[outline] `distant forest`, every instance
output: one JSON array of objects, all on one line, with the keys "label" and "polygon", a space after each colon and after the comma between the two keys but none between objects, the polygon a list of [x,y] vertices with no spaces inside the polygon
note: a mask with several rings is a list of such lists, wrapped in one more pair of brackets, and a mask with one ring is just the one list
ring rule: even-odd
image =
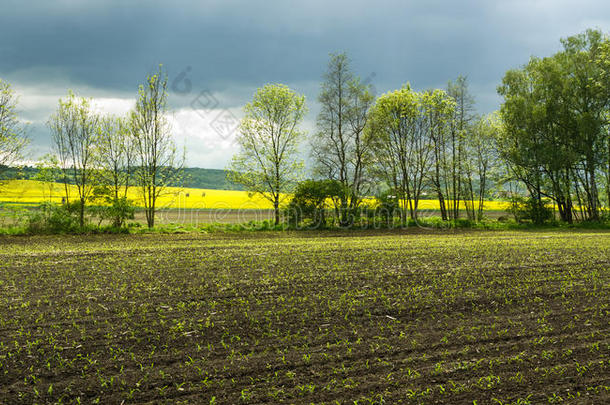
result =
[{"label": "distant forest", "polygon": [[[193,168],[184,168],[184,179],[178,184],[169,184],[170,187],[180,187],[225,190],[243,190],[243,186],[231,182],[227,179],[225,170],[215,169]],[[26,166],[17,168],[15,167],[0,166],[0,179],[7,180],[12,179],[35,180],[38,170],[36,167]],[[61,182],[60,177],[57,182]]]}]

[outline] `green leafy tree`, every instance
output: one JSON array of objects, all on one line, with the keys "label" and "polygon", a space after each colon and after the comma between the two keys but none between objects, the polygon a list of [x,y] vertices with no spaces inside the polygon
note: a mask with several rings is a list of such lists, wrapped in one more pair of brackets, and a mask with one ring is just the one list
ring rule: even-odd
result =
[{"label": "green leafy tree", "polygon": [[127,219],[134,217],[132,203],[127,197],[133,175],[135,154],[133,139],[130,135],[130,124],[126,118],[111,116],[106,116],[101,118],[98,128],[98,166],[100,171],[99,182],[94,193],[95,197],[104,204],[99,209],[101,218],[112,220],[113,226],[122,227]]},{"label": "green leafy tree", "polygon": [[310,179],[298,183],[297,187],[287,208],[289,220],[294,226],[298,226],[301,222],[307,219],[311,221],[310,228],[316,228],[325,227],[327,224],[326,211],[328,202],[340,198],[343,188],[341,184],[335,180],[316,180]]},{"label": "green leafy tree", "polygon": [[[411,219],[416,219],[419,203],[425,184],[425,179],[429,172],[432,161],[432,145],[428,131],[428,122],[424,114],[423,105],[423,95],[412,90],[408,84],[402,89],[387,93],[378,98],[371,110],[367,135],[372,148],[376,170],[384,181],[392,187],[401,206],[409,210]],[[404,222],[407,216],[402,215]]]},{"label": "green leafy tree", "polygon": [[100,181],[110,189],[110,194],[116,199],[127,196],[128,191],[133,175],[135,155],[134,140],[130,135],[130,124],[128,119],[111,115],[102,117],[98,129],[98,164],[101,172]]},{"label": "green leafy tree", "polygon": [[436,89],[424,92],[422,96],[423,113],[427,121],[427,129],[432,146],[432,158],[433,162],[431,171],[429,177],[432,187],[438,198],[442,219],[447,220],[451,219],[450,207],[447,200],[451,197],[451,190],[453,178],[453,170],[451,154],[447,153],[449,144],[452,140],[451,133],[452,122],[455,112],[455,100],[451,97],[443,90]]},{"label": "green leafy tree", "polygon": [[562,40],[564,50],[546,58],[532,58],[523,68],[511,70],[506,73],[497,92],[505,98],[500,110],[505,129],[498,143],[501,156],[508,164],[515,177],[526,185],[529,197],[537,204],[536,212],[543,212],[544,199],[549,198],[556,204],[561,219],[571,223],[577,214],[582,219],[599,220],[600,204],[598,178],[607,150],[607,131],[608,93],[602,84],[605,73],[599,56],[603,54],[603,35],[598,31],[589,30],[584,33]]},{"label": "green leafy tree", "polygon": [[610,37],[606,35],[601,41],[599,47],[599,51],[595,57],[594,61],[597,65],[599,69],[599,75],[596,80],[595,84],[601,97],[607,101],[607,107],[603,117],[603,127],[605,143],[602,154],[602,163],[604,166],[604,173],[606,193],[606,207],[610,207]]},{"label": "green leafy tree", "polygon": [[43,198],[47,198],[49,203],[52,202],[54,186],[60,172],[59,162],[56,156],[52,154],[45,154],[36,164],[36,173],[32,179],[41,182]]},{"label": "green leafy tree", "polygon": [[166,190],[170,184],[178,184],[183,174],[185,155],[178,153],[167,117],[167,74],[160,64],[157,73],[148,76],[145,83],[139,86],[138,98],[136,102],[135,108],[130,117],[130,127],[135,157],[134,177],[136,186],[139,187],[148,227],[154,227],[157,208],[157,200]]},{"label": "green leafy tree", "polygon": [[240,132],[236,140],[241,150],[233,158],[230,164],[228,177],[230,181],[243,185],[249,192],[256,193],[271,201],[273,205],[276,225],[280,223],[280,206],[287,193],[291,192],[300,178],[303,162],[297,156],[297,148],[304,135],[298,128],[306,112],[305,97],[280,84],[268,84],[256,91],[252,101],[244,107],[245,115],[241,122]]},{"label": "green leafy tree", "polygon": [[26,135],[26,127],[19,120],[17,114],[17,105],[18,99],[14,92],[11,88],[10,84],[0,79],[0,176],[6,170],[18,163],[20,159],[22,159],[25,148],[28,144],[28,139]]},{"label": "green leafy tree", "polygon": [[461,172],[463,176],[464,204],[469,218],[479,221],[483,218],[485,198],[490,188],[490,174],[498,165],[496,140],[502,131],[502,124],[497,114],[492,114],[479,118],[471,125],[465,135],[462,152]]},{"label": "green leafy tree", "polygon": [[71,90],[67,97],[59,100],[59,106],[48,122],[52,135],[53,146],[59,161],[65,188],[66,204],[70,199],[68,183],[73,182],[77,190],[79,206],[79,223],[82,228],[85,222],[85,207],[95,184],[94,179],[96,171],[95,164],[95,146],[99,116],[91,111],[90,101],[86,99],[77,97]]},{"label": "green leafy tree", "polygon": [[556,55],[559,60],[564,80],[563,101],[570,106],[568,113],[574,125],[575,133],[573,145],[576,152],[581,155],[580,169],[576,173],[583,188],[586,202],[587,217],[592,220],[598,220],[600,204],[597,178],[599,167],[604,155],[607,138],[604,128],[609,106],[608,96],[605,88],[598,85],[599,81],[604,77],[604,71],[596,61],[603,49],[603,35],[601,31],[589,29],[583,33],[566,38],[561,41],[564,48],[563,52]]}]

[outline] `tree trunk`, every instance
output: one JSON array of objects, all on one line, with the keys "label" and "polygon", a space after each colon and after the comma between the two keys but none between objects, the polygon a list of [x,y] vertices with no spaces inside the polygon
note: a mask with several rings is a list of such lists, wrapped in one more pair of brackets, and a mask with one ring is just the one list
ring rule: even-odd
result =
[{"label": "tree trunk", "polygon": [[279,198],[280,197],[276,196],[274,198],[274,210],[275,220],[275,224],[277,227],[280,223],[280,219],[279,202]]},{"label": "tree trunk", "polygon": [[154,210],[153,210],[149,208],[146,213],[147,221],[148,228],[150,229],[154,227]]},{"label": "tree trunk", "polygon": [[591,194],[590,199],[591,199],[590,203],[591,211],[591,219],[595,221],[599,221],[599,217],[598,200],[599,200],[597,186],[595,176],[595,167],[592,163],[589,166],[589,177]]},{"label": "tree trunk", "polygon": [[441,212],[441,216],[443,221],[447,221],[448,219],[447,211],[445,202],[444,197],[441,191],[438,192],[439,207]]},{"label": "tree trunk", "polygon": [[484,212],[484,206],[486,190],[486,170],[483,170],[481,175],[480,176],[479,199],[478,203],[478,207],[476,219],[478,222],[482,221]]},{"label": "tree trunk", "polygon": [[85,202],[84,198],[81,198],[80,200],[79,215],[79,223],[81,228],[84,228],[84,214]]}]

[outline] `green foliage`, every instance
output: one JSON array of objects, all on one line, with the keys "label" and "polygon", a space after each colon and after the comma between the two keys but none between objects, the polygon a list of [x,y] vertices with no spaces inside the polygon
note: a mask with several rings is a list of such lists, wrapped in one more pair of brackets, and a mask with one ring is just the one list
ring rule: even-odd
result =
[{"label": "green foliage", "polygon": [[[69,91],[67,97],[59,99],[57,110],[49,119],[47,124],[52,134],[52,142],[57,161],[53,163],[60,168],[63,182],[67,184],[68,178],[72,178],[76,187],[78,200],[80,204],[79,213],[79,222],[82,229],[85,225],[85,213],[86,205],[95,184],[95,176],[97,171],[95,167],[96,141],[96,135],[100,118],[99,114],[95,113],[91,106],[91,100],[75,96],[73,92]],[[66,186],[65,202],[69,202],[71,197]]]},{"label": "green foliage", "polygon": [[[607,77],[607,64],[603,61],[604,45],[608,40],[600,31],[588,30],[583,33],[562,40],[563,50],[549,57],[541,58],[533,57],[523,68],[510,70],[505,75],[497,91],[504,99],[500,112],[505,128],[497,139],[501,157],[508,164],[514,178],[526,185],[529,197],[538,200],[538,206],[546,195],[554,200],[562,220],[572,222],[577,214],[582,214],[581,219],[599,220],[600,216],[600,204],[599,175],[608,178],[610,157],[608,153],[608,106],[610,95],[604,82]],[[575,209],[576,204],[584,207],[582,211]],[[610,203],[610,187],[607,191]]]},{"label": "green foliage", "polygon": [[90,212],[99,219],[100,223],[98,225],[103,221],[111,221],[113,227],[117,228],[121,228],[125,226],[128,219],[134,219],[135,209],[133,202],[124,196],[117,197],[112,189],[107,186],[97,186],[93,192],[92,200],[99,204],[90,208]]},{"label": "green foliage", "polygon": [[[243,186],[232,182],[227,179],[228,172],[225,170],[197,168],[184,168],[184,187],[193,188],[227,190],[244,190]],[[171,185],[175,187],[180,185]]]},{"label": "green foliage", "polygon": [[462,180],[463,199],[469,220],[483,221],[485,200],[490,197],[490,184],[497,180],[502,170],[501,162],[498,156],[498,149],[496,141],[502,131],[502,123],[497,113],[493,113],[485,116],[479,117],[470,125],[463,141],[461,153],[465,156],[461,164],[461,170],[464,176]]},{"label": "green foliage", "polygon": [[30,211],[27,217],[27,223],[26,228],[28,233],[33,234],[54,234],[77,233],[82,232],[86,228],[80,224],[80,210],[81,206],[79,201],[75,201],[70,203],[60,205],[52,203],[42,203],[38,209]]},{"label": "green foliage", "polygon": [[553,212],[551,208],[543,202],[535,198],[515,197],[511,204],[510,212],[514,217],[517,222],[521,223],[525,221],[530,221],[534,224],[541,225],[550,221],[553,219]]},{"label": "green foliage", "polygon": [[402,211],[400,207],[400,201],[396,194],[394,190],[387,190],[386,192],[382,193],[378,196],[376,196],[377,204],[375,208],[375,216],[379,217],[388,225],[393,222],[394,218],[402,216]]},{"label": "green foliage", "polygon": [[233,158],[230,164],[228,178],[231,182],[243,185],[248,191],[262,195],[273,203],[275,212],[275,224],[280,224],[279,209],[284,197],[294,189],[296,182],[300,179],[303,163],[297,156],[297,148],[304,134],[298,128],[306,112],[305,97],[280,84],[269,84],[256,90],[252,101],[244,107],[245,117],[241,120],[240,133],[237,138],[240,150]]},{"label": "green foliage", "polygon": [[0,79],[0,176],[2,176],[4,171],[9,167],[16,165],[21,158],[23,158],[24,150],[28,144],[29,140],[26,135],[26,127],[19,119],[17,115],[17,105],[18,99],[11,87],[10,84]]},{"label": "green foliage", "polygon": [[[227,178],[228,173],[226,170],[191,167],[192,168],[184,168],[184,179],[175,179],[170,183],[168,183],[168,187],[181,187],[220,190],[245,190],[242,185],[230,182]],[[0,172],[2,172],[2,179],[8,180],[13,179],[40,180],[38,162],[35,167],[30,166],[16,167],[8,167],[0,168]],[[53,181],[58,182],[63,182],[61,176],[56,173]],[[135,185],[135,178],[132,174],[129,180],[130,184]],[[72,178],[67,179],[68,184],[74,184]]]},{"label": "green foliage", "polygon": [[[417,218],[418,205],[428,178],[432,179],[432,186],[435,192],[442,196],[441,170],[446,168],[440,164],[445,162],[443,155],[447,126],[454,109],[454,101],[442,90],[415,92],[408,84],[400,89],[385,94],[378,98],[370,112],[367,136],[370,140],[377,176],[391,186],[398,201],[409,210],[411,219]],[[437,170],[433,171],[434,166]]]},{"label": "green foliage", "polygon": [[287,215],[290,225],[294,227],[299,227],[304,221],[308,221],[306,228],[311,228],[315,229],[327,227],[326,211],[328,210],[328,201],[340,199],[344,191],[340,182],[333,180],[306,180],[299,183],[287,208]]},{"label": "green foliage", "polygon": [[139,86],[135,108],[131,113],[128,120],[130,139],[134,153],[134,169],[135,183],[140,189],[142,202],[145,210],[148,228],[154,227],[157,208],[157,200],[164,192],[168,186],[182,180],[185,155],[179,153],[172,135],[169,121],[167,115],[167,88],[168,80],[167,73],[160,64],[155,74],[148,75],[144,83]]},{"label": "green foliage", "polygon": [[43,197],[48,198],[49,202],[52,200],[53,195],[54,183],[60,175],[61,171],[57,157],[51,154],[47,154],[40,159],[36,164],[36,172],[32,179],[42,183],[42,187]]},{"label": "green foliage", "polygon": [[20,229],[24,230],[22,224],[25,223],[28,217],[29,211],[27,207],[18,204],[6,203],[0,203],[0,232],[11,229],[13,233]]},{"label": "green foliage", "polygon": [[237,224],[223,223],[209,223],[196,225],[182,224],[167,224],[159,225],[153,228],[148,228],[144,229],[138,224],[131,224],[126,229],[132,233],[148,233],[171,234],[181,234],[190,233],[194,234],[201,233],[205,234],[212,233],[246,233],[255,232],[278,231],[285,231],[289,229],[287,225],[283,224],[276,225],[273,220],[264,220],[262,221],[251,221]]}]

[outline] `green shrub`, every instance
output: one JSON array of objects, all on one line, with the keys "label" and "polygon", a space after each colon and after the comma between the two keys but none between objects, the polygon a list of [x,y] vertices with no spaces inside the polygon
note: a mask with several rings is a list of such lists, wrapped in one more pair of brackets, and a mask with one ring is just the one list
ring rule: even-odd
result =
[{"label": "green shrub", "polygon": [[340,196],[342,192],[342,188],[339,182],[332,180],[306,180],[299,183],[291,200],[287,208],[286,216],[290,225],[296,228],[300,227],[310,229],[325,228],[327,225],[326,213],[327,209],[326,204],[328,200]]},{"label": "green shrub", "polygon": [[80,202],[75,202],[60,205],[48,202],[41,204],[37,210],[30,211],[27,218],[27,232],[33,234],[75,233],[82,231],[79,222],[79,214]]},{"label": "green shrub", "polygon": [[105,202],[109,205],[94,206],[89,208],[89,210],[93,215],[99,219],[98,226],[101,226],[102,221],[111,221],[112,227],[117,228],[122,228],[126,226],[126,221],[135,217],[135,207],[131,201],[125,197],[118,198],[111,198]]},{"label": "green shrub", "polygon": [[394,218],[400,217],[401,211],[398,199],[393,191],[390,190],[376,197],[377,205],[374,212],[376,217],[378,217],[389,226],[393,225]]},{"label": "green shrub", "polygon": [[530,221],[534,224],[541,225],[553,219],[553,213],[552,209],[542,202],[532,197],[515,197],[509,210],[517,222],[521,223]]}]

